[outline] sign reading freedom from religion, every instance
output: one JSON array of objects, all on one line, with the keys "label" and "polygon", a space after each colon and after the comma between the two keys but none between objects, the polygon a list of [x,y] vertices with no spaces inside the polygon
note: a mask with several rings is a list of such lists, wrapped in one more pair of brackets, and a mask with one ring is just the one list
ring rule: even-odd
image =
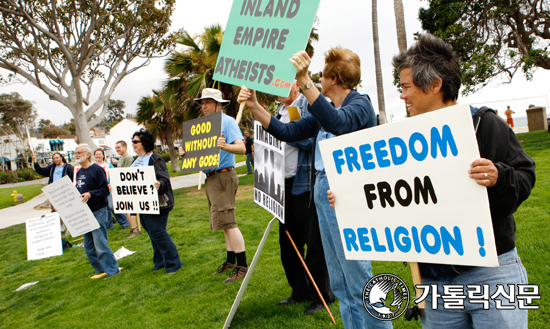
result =
[{"label": "sign reading freedom from religion", "polygon": [[207,169],[216,168],[219,166],[219,158],[220,148],[217,147],[217,139],[221,136],[222,128],[222,112],[221,111],[189,121],[183,122],[183,138],[185,153],[182,159],[181,173],[194,172]]},{"label": "sign reading freedom from religion", "polygon": [[213,79],[238,86],[244,85],[248,88],[287,98],[297,69],[288,60],[297,52],[305,49],[319,5],[320,0],[234,0],[231,10],[217,62]]},{"label": "sign reading freedom from religion", "polygon": [[320,142],[320,149],[331,189],[335,196],[335,208],[346,259],[365,260],[400,261],[482,266],[499,266],[497,256],[486,187],[481,186],[469,177],[468,171],[472,162],[480,157],[473,126],[469,105],[458,105],[418,116],[394,123],[363,130]]},{"label": "sign reading freedom from religion", "polygon": [[285,194],[284,190],[285,186],[284,181],[285,167],[284,142],[280,141],[264,130],[260,122],[254,121],[254,201],[276,217],[284,224],[284,198]]},{"label": "sign reading freedom from religion", "polygon": [[73,237],[79,236],[99,228],[99,225],[92,212],[86,203],[82,202],[81,194],[78,191],[68,176],[65,176],[60,179],[45,187],[42,190],[53,206],[54,206]]},{"label": "sign reading freedom from religion", "polygon": [[160,210],[159,206],[162,206],[162,202],[166,202],[163,197],[159,197],[158,192],[154,187],[154,183],[156,180],[154,166],[141,166],[143,167],[110,168],[110,179],[113,202],[113,208],[115,213],[159,214]]}]

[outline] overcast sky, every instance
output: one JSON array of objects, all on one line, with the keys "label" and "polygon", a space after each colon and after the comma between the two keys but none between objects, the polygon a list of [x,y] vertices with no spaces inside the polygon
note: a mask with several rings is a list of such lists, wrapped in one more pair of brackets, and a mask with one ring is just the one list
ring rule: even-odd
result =
[{"label": "overcast sky", "polygon": [[[371,2],[363,0],[321,0],[318,14],[319,22],[317,27],[320,39],[314,46],[316,52],[309,70],[313,72],[321,71],[324,65],[324,53],[331,47],[340,45],[357,53],[361,59],[362,75],[362,83],[359,92],[369,94],[376,112],[378,107],[375,76],[371,15]],[[459,103],[477,103],[498,109],[501,116],[507,105],[511,105],[517,116],[525,116],[525,110],[530,103],[539,106],[547,106],[548,82],[550,78],[550,72],[540,69],[535,73],[532,81],[527,82],[519,72],[515,77],[512,84],[504,85],[494,83],[474,95],[459,98]],[[393,7],[393,1],[378,1],[378,11],[380,46],[386,109],[388,120],[401,120],[404,116],[404,104],[392,82],[392,57],[398,52]],[[177,0],[177,7],[172,19],[172,30],[184,28],[192,35],[200,34],[206,26],[220,22],[225,28],[232,3],[228,0],[209,0],[199,1]],[[156,59],[148,66],[126,77],[117,88],[112,98],[124,100],[126,104],[126,113],[135,113],[137,103],[141,97],[151,95],[151,90],[161,88],[166,77],[162,71],[164,59]],[[18,91],[25,99],[34,101],[40,118],[50,119],[54,124],[61,124],[69,121],[72,116],[68,109],[56,102],[51,100],[39,89],[27,83],[0,87],[0,93]],[[417,18],[419,8],[426,5],[426,1],[412,0],[403,0],[405,8],[406,29],[409,47],[413,42],[415,33],[421,31],[420,23]],[[100,82],[96,82],[96,89],[100,88]]]}]

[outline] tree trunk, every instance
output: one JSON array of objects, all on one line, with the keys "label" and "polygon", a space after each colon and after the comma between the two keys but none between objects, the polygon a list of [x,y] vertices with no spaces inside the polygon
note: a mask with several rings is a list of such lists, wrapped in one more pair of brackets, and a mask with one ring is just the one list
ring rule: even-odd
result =
[{"label": "tree trunk", "polygon": [[83,111],[74,110],[76,111],[72,111],[75,123],[76,132],[78,143],[79,144],[85,143],[89,145],[93,150],[97,148],[90,134],[90,129],[85,115]]},{"label": "tree trunk", "polygon": [[375,61],[376,79],[377,88],[378,104],[380,120],[380,124],[384,124],[387,123],[385,108],[383,84],[382,72],[380,58],[379,40],[378,31],[377,6],[377,0],[372,0],[372,17],[373,37]]},{"label": "tree trunk", "polygon": [[174,142],[173,133],[171,129],[167,129],[166,134],[166,143],[168,147],[170,155],[170,159],[172,166],[172,170],[175,174],[175,172],[179,172],[179,164],[178,160],[174,146]]},{"label": "tree trunk", "polygon": [[[394,11],[396,23],[396,30],[399,52],[406,52],[407,48],[406,29],[404,17],[404,8],[402,0],[394,0]],[[410,118],[410,113],[405,106],[406,116]]]}]

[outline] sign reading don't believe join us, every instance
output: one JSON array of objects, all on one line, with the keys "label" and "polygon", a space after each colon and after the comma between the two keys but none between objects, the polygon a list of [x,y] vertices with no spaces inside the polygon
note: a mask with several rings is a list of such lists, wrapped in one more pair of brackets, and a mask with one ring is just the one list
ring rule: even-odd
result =
[{"label": "sign reading don't believe join us", "polygon": [[114,213],[160,214],[159,196],[154,186],[156,179],[155,171],[153,166],[143,166],[145,167],[110,168],[110,179]]},{"label": "sign reading don't believe join us", "polygon": [[471,163],[480,157],[474,131],[471,113],[468,105],[457,105],[397,122],[363,130],[320,142],[320,149],[331,189],[336,197],[335,208],[346,259],[357,259],[391,261],[403,261],[482,266],[498,266],[498,262],[486,188],[477,184],[468,174]]}]

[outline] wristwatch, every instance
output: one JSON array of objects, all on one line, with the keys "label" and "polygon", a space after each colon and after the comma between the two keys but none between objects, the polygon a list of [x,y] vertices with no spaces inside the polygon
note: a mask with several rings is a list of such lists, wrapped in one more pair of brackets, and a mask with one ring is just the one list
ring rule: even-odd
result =
[{"label": "wristwatch", "polygon": [[306,85],[300,87],[301,91],[302,90],[310,89],[312,87],[313,83],[312,81],[309,82],[305,84]]}]

